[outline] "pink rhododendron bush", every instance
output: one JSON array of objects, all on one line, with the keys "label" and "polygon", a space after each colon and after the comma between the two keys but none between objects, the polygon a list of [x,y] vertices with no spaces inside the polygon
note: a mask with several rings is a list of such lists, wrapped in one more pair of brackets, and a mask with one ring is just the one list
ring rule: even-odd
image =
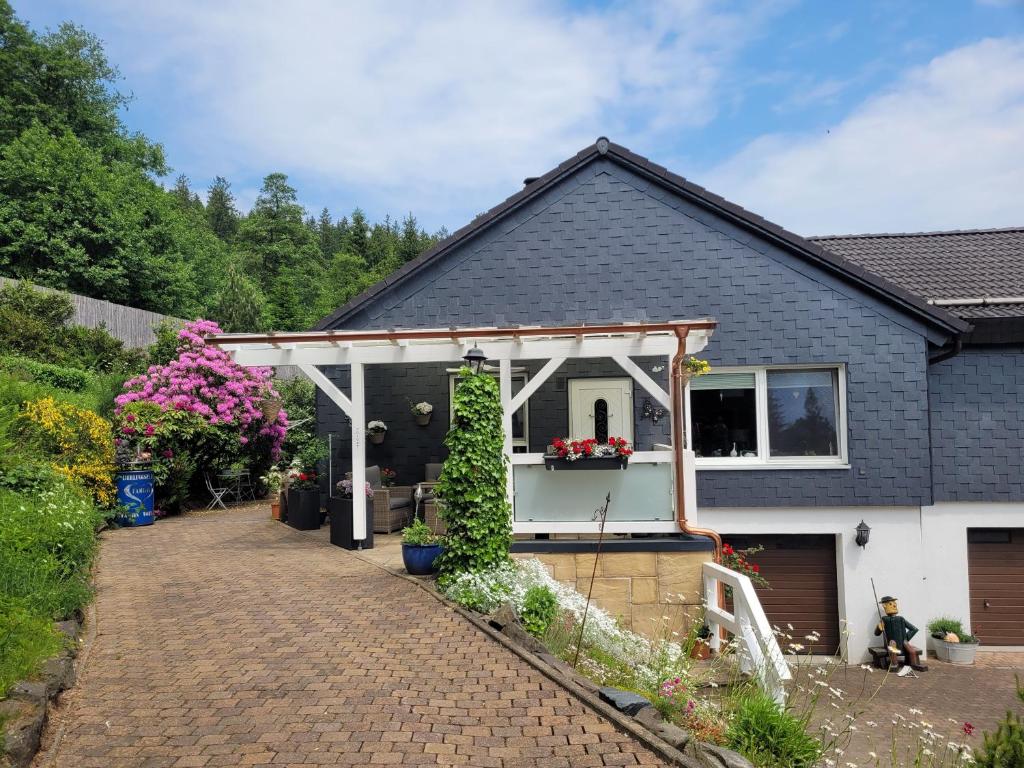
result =
[{"label": "pink rhododendron bush", "polygon": [[288,426],[287,415],[280,407],[280,397],[272,385],[272,368],[246,368],[235,363],[225,351],[206,343],[205,336],[222,332],[216,323],[199,319],[185,325],[178,335],[177,357],[165,364],[151,366],[146,372],[123,383],[124,392],[115,399],[116,428],[121,449],[152,461],[157,490],[157,503],[164,512],[178,511],[192,494],[203,490],[203,473],[214,474],[234,466],[248,468],[254,478],[261,474],[279,457]]}]

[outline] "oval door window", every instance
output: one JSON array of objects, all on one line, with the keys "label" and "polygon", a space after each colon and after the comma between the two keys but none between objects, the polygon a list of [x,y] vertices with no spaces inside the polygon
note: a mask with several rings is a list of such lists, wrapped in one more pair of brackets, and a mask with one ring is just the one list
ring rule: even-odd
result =
[{"label": "oval door window", "polygon": [[600,398],[594,402],[594,428],[595,432],[594,436],[600,444],[606,443],[608,439],[608,405],[606,399]]}]

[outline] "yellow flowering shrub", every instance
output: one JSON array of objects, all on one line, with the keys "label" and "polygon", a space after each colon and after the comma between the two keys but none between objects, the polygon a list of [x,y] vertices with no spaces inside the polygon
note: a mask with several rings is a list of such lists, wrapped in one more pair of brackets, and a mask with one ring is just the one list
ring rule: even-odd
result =
[{"label": "yellow flowering shrub", "polygon": [[97,503],[105,507],[111,506],[116,498],[113,477],[115,458],[111,423],[95,413],[49,396],[26,403],[23,417],[41,439],[45,450],[50,454],[53,468],[70,479],[78,481],[91,492]]}]

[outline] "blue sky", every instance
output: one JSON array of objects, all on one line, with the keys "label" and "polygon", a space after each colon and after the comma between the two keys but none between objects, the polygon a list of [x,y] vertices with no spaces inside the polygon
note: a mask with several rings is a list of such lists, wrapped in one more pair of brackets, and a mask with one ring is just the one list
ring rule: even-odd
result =
[{"label": "blue sky", "polygon": [[413,211],[427,227],[456,229],[518,189],[524,176],[538,175],[603,135],[785,226],[807,235],[867,231],[904,231],[1024,225],[1024,0],[863,2],[772,0],[726,3],[697,0],[646,3],[444,2],[341,3],[324,0],[239,0],[174,2],[14,0],[18,14],[39,30],[70,19],[98,35],[124,76],[123,89],[135,95],[125,122],[165,145],[170,164],[202,191],[216,174],[228,177],[243,207],[250,205],[266,172],[285,171],[310,211],[347,212],[359,204],[374,218]]}]

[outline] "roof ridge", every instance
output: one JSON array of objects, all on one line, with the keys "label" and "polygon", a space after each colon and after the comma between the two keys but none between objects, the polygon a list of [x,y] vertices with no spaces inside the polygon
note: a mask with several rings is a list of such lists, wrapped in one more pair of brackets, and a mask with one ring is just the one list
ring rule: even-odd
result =
[{"label": "roof ridge", "polygon": [[811,241],[822,241],[844,239],[898,238],[903,237],[921,237],[946,236],[970,234],[991,234],[1017,232],[1024,232],[1024,225],[1007,227],[983,228],[911,232],[856,233],[852,234],[807,236]]}]

